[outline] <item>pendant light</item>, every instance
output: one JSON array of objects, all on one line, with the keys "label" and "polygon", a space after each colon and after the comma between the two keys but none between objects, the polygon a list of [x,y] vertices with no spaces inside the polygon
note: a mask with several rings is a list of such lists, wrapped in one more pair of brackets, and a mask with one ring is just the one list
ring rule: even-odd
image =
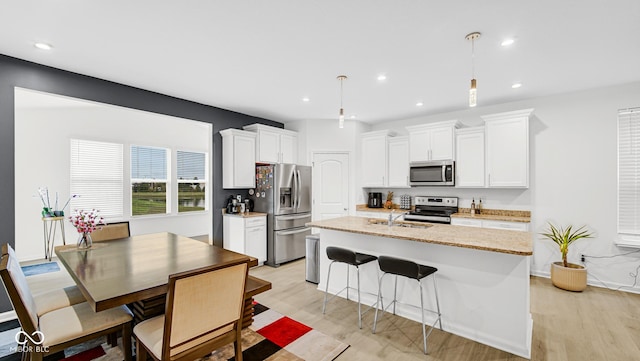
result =
[{"label": "pendant light", "polygon": [[474,41],[480,37],[481,33],[479,32],[473,32],[466,35],[465,38],[471,41],[471,45],[472,53],[471,51],[472,65],[472,76],[470,88],[469,93],[469,106],[474,108],[477,104],[477,94],[475,74],[475,66],[474,61],[475,56]]},{"label": "pendant light", "polygon": [[344,128],[344,120],[343,99],[343,80],[347,80],[347,76],[343,75],[340,75],[336,78],[341,81],[340,82],[340,90],[341,88],[340,95],[340,100],[339,121],[339,128]]}]

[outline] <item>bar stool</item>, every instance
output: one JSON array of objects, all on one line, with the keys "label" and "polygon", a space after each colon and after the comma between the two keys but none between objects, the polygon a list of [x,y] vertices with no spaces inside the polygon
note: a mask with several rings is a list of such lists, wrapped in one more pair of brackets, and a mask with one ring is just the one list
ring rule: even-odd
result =
[{"label": "bar stool", "polygon": [[[442,330],[441,316],[437,292],[435,275],[437,268],[418,264],[412,261],[386,256],[379,256],[378,261],[379,265],[384,274],[379,278],[378,302],[383,306],[382,300],[382,281],[385,275],[390,274],[396,275],[394,289],[394,298],[392,303],[388,307],[393,303],[393,314],[395,314],[395,306],[397,302],[397,279],[399,275],[407,278],[416,280],[420,288],[420,295],[423,339],[424,349],[424,353],[427,354],[427,338],[432,331],[436,323],[439,323],[440,330]],[[424,305],[422,284],[421,280],[429,275],[433,275],[434,291],[437,309],[437,312],[432,310],[426,310],[437,315],[436,319],[430,327],[429,333],[426,333],[426,327],[424,313],[425,310]],[[376,326],[378,318],[378,308],[376,308],[372,333],[376,333]],[[386,308],[382,307],[382,312],[386,311]]]},{"label": "bar stool", "polygon": [[365,254],[355,252],[351,250],[338,247],[330,247],[332,246],[326,248],[328,258],[332,261],[329,266],[328,270],[324,300],[322,313],[325,314],[327,301],[328,289],[332,265],[336,262],[347,264],[347,286],[331,297],[331,299],[339,294],[346,289],[347,291],[347,300],[349,300],[349,274],[349,265],[356,267],[357,273],[358,308],[359,324],[359,328],[362,329],[362,317],[360,297],[360,285],[359,266],[377,260],[376,256]]}]

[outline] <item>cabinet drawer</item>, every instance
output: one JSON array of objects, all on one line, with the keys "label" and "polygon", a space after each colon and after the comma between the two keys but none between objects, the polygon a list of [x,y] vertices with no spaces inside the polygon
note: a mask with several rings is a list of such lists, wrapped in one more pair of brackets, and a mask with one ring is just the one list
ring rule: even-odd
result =
[{"label": "cabinet drawer", "polygon": [[250,217],[245,219],[245,227],[254,227],[266,225],[266,217],[262,216],[264,217]]},{"label": "cabinet drawer", "polygon": [[482,227],[484,223],[480,220],[471,219],[459,218],[452,218],[451,221],[451,225],[461,226],[478,227]]},{"label": "cabinet drawer", "polygon": [[496,221],[488,220],[484,220],[482,223],[483,227],[486,228],[500,229],[509,230],[524,231],[528,231],[528,227],[529,223],[518,222]]}]

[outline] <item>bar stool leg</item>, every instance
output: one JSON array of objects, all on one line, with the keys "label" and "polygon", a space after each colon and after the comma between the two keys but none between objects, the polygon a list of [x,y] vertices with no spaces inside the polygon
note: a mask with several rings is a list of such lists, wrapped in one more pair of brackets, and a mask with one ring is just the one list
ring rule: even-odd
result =
[{"label": "bar stool leg", "polygon": [[393,306],[393,313],[395,316],[396,312],[397,296],[397,285],[398,275],[395,275],[394,293]]},{"label": "bar stool leg", "polygon": [[323,309],[322,313],[325,314],[326,308],[327,299],[329,282],[330,278],[331,268],[334,262],[335,261],[332,261],[329,266],[328,271],[326,283],[325,293],[323,305]]},{"label": "bar stool leg", "polygon": [[[377,301],[381,305],[383,304],[382,299],[382,281],[386,273],[382,273],[384,274],[379,278],[379,285]],[[376,330],[378,315],[379,308],[377,306],[376,309],[374,318],[374,322],[373,326],[372,333],[375,334]],[[381,311],[384,312],[384,306]]]},{"label": "bar stool leg", "polygon": [[347,273],[346,286],[347,300],[350,300],[349,295],[349,272],[350,268],[348,264],[345,264],[347,269],[346,275]]},{"label": "bar stool leg", "polygon": [[422,284],[419,279],[418,281],[420,290],[421,311],[421,324],[423,336],[424,355],[425,354],[426,356],[427,352],[427,339],[425,325],[424,313],[424,309],[423,292]]},{"label": "bar stool leg", "polygon": [[442,325],[441,317],[441,313],[439,303],[437,288],[436,279],[436,275],[434,274],[432,275],[433,279],[434,287],[434,291],[436,302],[437,309],[438,315],[438,321],[440,330],[443,330]]},{"label": "bar stool leg", "polygon": [[359,329],[362,329],[362,319],[361,308],[360,289],[360,283],[359,268],[360,267],[356,266],[357,274],[357,285],[358,305],[358,309],[359,325]]}]

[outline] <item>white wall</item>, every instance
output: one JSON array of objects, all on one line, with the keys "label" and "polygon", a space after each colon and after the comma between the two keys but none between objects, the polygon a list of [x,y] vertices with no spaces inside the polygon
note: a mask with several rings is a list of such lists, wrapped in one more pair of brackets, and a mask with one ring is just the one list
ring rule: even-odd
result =
[{"label": "white wall", "polygon": [[[559,253],[553,243],[539,236],[549,220],[560,225],[585,225],[596,234],[595,238],[579,241],[572,246],[569,256],[571,261],[578,262],[581,254],[597,257],[620,255],[635,250],[620,248],[614,245],[617,223],[617,109],[640,107],[640,82],[625,85],[537,98],[491,106],[471,108],[461,111],[383,123],[373,125],[370,130],[392,129],[400,135],[408,134],[404,126],[455,119],[459,119],[465,126],[482,125],[480,116],[529,108],[534,108],[530,126],[530,187],[524,190],[510,189],[467,189],[432,187],[397,189],[361,189],[356,183],[357,203],[366,203],[360,199],[369,191],[393,191],[398,198],[401,194],[455,196],[459,197],[460,207],[469,207],[472,197],[482,197],[485,208],[530,210],[532,214],[531,230],[534,242],[534,254],[531,265],[533,274],[548,276],[550,263],[559,260]],[[640,278],[635,288],[629,289],[635,279],[629,273],[637,273],[637,268],[640,264],[640,252],[609,258],[586,258],[589,271],[589,283],[640,292]],[[336,133],[323,134],[324,139],[317,139],[319,132],[315,129],[312,133],[316,143],[331,142]]]},{"label": "white wall", "polygon": [[[48,186],[52,203],[57,190],[62,204],[69,198],[70,138],[123,143],[125,150],[124,165],[127,180],[129,169],[128,151],[130,144],[170,147],[174,150],[201,151],[211,153],[211,124],[102,104],[92,103],[83,106],[63,107],[16,108],[15,119],[15,190],[16,234],[19,238],[15,243],[17,253],[20,260],[40,259],[44,256],[43,226],[40,217],[42,206],[40,199],[35,196],[39,187]],[[211,221],[210,210],[188,214],[176,214],[161,216],[131,217],[127,216],[123,219],[107,219],[107,221],[129,220],[132,235],[138,234],[167,231],[189,236],[211,234]],[[16,89],[16,103],[21,103],[20,97],[43,96],[45,102],[56,96]],[[78,235],[69,222],[65,220],[66,239],[68,244],[76,242]],[[124,184],[125,215],[130,214],[129,196],[131,186]],[[56,234],[56,245],[62,244],[60,234]],[[66,208],[66,215],[70,215],[70,209]]]}]

